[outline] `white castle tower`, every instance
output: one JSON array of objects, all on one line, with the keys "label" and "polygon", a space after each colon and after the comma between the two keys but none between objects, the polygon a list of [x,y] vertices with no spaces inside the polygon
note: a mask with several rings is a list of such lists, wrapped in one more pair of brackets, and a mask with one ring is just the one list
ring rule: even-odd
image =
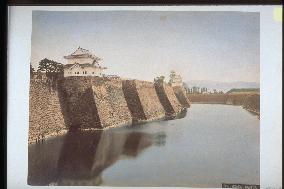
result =
[{"label": "white castle tower", "polygon": [[181,86],[183,85],[182,81],[182,77],[180,75],[176,74],[176,73],[175,71],[171,71],[170,76],[169,84],[174,87],[175,86]]},{"label": "white castle tower", "polygon": [[91,53],[90,51],[79,47],[76,51],[69,55],[63,57],[67,60],[67,64],[64,67],[64,77],[77,76],[103,76],[102,71],[108,68],[100,66],[98,62],[99,62],[100,58]]}]

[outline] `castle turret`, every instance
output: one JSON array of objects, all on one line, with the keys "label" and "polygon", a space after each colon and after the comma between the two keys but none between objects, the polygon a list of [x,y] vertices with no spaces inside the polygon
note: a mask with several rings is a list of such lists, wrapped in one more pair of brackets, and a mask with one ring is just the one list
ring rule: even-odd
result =
[{"label": "castle turret", "polygon": [[67,60],[67,64],[64,65],[64,77],[75,76],[103,76],[102,71],[108,68],[100,66],[99,62],[101,59],[92,53],[88,50],[79,47],[76,51],[69,55],[63,57]]},{"label": "castle turret", "polygon": [[176,73],[175,71],[171,71],[170,76],[169,84],[174,87],[175,86],[181,86],[183,85],[182,81],[182,77],[180,75],[176,74]]}]

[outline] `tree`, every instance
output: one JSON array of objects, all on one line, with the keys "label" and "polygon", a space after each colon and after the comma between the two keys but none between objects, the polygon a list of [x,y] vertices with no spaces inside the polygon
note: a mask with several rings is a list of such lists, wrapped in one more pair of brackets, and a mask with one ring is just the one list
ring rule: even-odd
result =
[{"label": "tree", "polygon": [[165,76],[160,76],[158,77],[157,77],[153,80],[156,82],[163,83],[165,78]]},{"label": "tree", "polygon": [[62,64],[46,58],[42,60],[39,63],[38,71],[42,72],[51,73],[58,73],[63,72],[63,66]]},{"label": "tree", "polygon": [[35,71],[30,62],[30,76],[34,76],[33,75]]}]

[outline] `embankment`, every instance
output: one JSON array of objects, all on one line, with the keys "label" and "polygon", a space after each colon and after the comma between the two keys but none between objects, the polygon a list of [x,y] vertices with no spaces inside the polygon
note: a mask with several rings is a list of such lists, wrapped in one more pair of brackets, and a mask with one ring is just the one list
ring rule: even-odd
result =
[{"label": "embankment", "polygon": [[245,94],[239,93],[235,93],[237,94],[231,93],[233,94],[188,94],[188,96],[189,100],[193,103],[200,103],[217,104],[221,104],[238,105],[243,107],[243,108],[255,113],[255,114],[259,115],[260,113],[260,96],[259,94],[251,93],[253,94],[247,93],[243,93]]},{"label": "embankment", "polygon": [[243,104],[243,107],[249,111],[250,111],[257,114],[258,115],[260,115],[260,95],[258,94],[255,94],[248,96],[245,100]]}]

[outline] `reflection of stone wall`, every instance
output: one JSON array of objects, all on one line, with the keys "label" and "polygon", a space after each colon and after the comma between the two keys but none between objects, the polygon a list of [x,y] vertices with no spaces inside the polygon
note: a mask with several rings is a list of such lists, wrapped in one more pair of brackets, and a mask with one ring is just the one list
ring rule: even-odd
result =
[{"label": "reflection of stone wall", "polygon": [[[103,179],[101,175],[104,170],[112,165],[122,158],[124,158],[120,156],[136,157],[145,149],[149,147],[153,144],[153,135],[140,132],[112,132],[110,129],[105,131],[83,132],[76,132],[67,134],[63,145],[57,165],[58,179],[57,177],[58,185],[100,185]],[[76,170],[76,174],[74,174],[74,170]]]},{"label": "reflection of stone wall", "polygon": [[178,100],[183,107],[189,108],[190,106],[190,102],[187,96],[184,88],[180,86],[176,86],[174,87],[173,88],[174,92]]},{"label": "reflection of stone wall", "polygon": [[27,180],[29,185],[36,185],[40,186],[45,185],[56,182],[58,176],[57,165],[58,167],[58,162],[60,158],[60,154],[65,140],[65,136],[59,136],[61,137],[56,137],[49,140],[45,141],[42,143],[37,143],[29,145],[28,150],[28,160],[29,158],[28,167],[28,180]]},{"label": "reflection of stone wall", "polygon": [[50,80],[44,79],[45,80],[31,79],[30,83],[29,102],[29,141],[34,141],[37,139],[44,138],[44,137],[54,133],[56,134],[59,130],[65,129],[65,125],[61,107],[60,102],[58,95],[57,86],[52,86]]},{"label": "reflection of stone wall", "polygon": [[154,145],[161,145],[165,144],[166,137],[165,133],[161,132],[152,134],[143,132],[121,130],[117,130],[105,130],[69,132],[63,136],[50,139],[41,143],[37,143],[29,146],[29,155],[28,184],[31,185],[88,185],[93,186],[100,185],[103,181],[102,172],[109,167],[116,163],[118,160],[126,158],[134,158],[138,156],[146,149]]}]

